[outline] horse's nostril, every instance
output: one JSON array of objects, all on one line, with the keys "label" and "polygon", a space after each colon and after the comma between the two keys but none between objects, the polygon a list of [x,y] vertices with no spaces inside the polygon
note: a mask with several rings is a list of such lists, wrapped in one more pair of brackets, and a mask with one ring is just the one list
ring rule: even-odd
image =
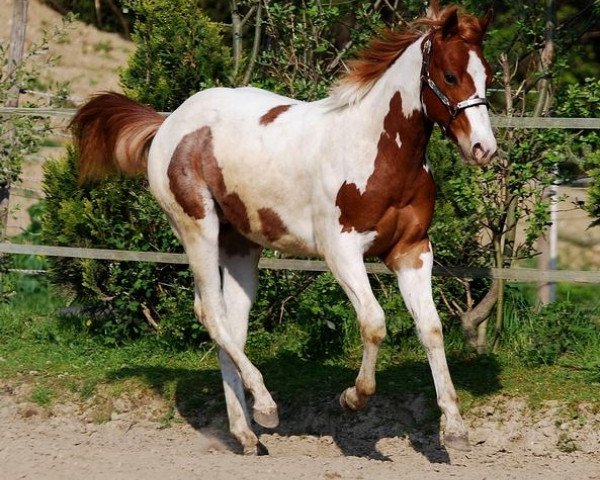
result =
[{"label": "horse's nostril", "polygon": [[486,155],[486,153],[480,142],[478,142],[473,146],[472,150],[473,156],[477,161],[481,161]]}]

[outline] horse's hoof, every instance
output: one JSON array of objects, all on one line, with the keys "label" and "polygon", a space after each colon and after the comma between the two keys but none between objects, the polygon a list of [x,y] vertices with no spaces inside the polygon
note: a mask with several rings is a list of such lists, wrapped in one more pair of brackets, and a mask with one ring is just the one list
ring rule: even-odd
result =
[{"label": "horse's hoof", "polygon": [[255,422],[263,427],[272,429],[277,427],[279,423],[278,413],[276,405],[272,408],[265,410],[259,410],[255,408],[253,411],[253,417]]},{"label": "horse's hoof", "polygon": [[339,402],[342,408],[346,410],[353,411],[358,411],[363,409],[366,405],[367,401],[367,397],[361,398],[357,393],[355,387],[349,387],[341,394],[339,398]]},{"label": "horse's hoof", "polygon": [[257,444],[245,447],[244,448],[243,452],[245,456],[264,456],[269,454],[268,449],[260,442],[257,443]]},{"label": "horse's hoof", "polygon": [[456,450],[466,452],[470,451],[471,447],[468,439],[468,435],[466,434],[445,434],[443,438],[444,442],[444,446]]}]

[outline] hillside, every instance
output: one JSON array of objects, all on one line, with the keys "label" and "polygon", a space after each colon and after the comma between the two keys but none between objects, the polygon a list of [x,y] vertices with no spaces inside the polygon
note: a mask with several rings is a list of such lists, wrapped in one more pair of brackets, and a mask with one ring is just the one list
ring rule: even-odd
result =
[{"label": "hillside", "polygon": [[[133,48],[133,44],[117,35],[100,31],[94,27],[75,20],[65,28],[65,35],[49,45],[49,55],[56,57],[55,65],[46,66],[46,59],[40,59],[41,77],[41,89],[56,82],[68,82],[73,96],[77,98],[84,98],[97,90],[120,90],[118,79],[118,69],[126,65],[127,59]],[[30,0],[29,5],[27,30],[26,37],[27,45],[40,42],[44,34],[61,25],[62,16],[37,0]],[[11,31],[13,0],[0,0],[0,42],[8,43]]]},{"label": "hillside", "polygon": [[[46,32],[51,32],[58,28],[62,28],[63,34],[57,37],[50,43],[47,54],[32,58],[39,72],[39,81],[34,90],[42,94],[57,84],[67,82],[71,99],[78,104],[94,92],[109,90],[121,91],[119,84],[119,70],[125,66],[128,58],[134,47],[132,43],[115,34],[100,31],[93,26],[77,21],[61,27],[63,23],[62,16],[37,0],[30,0],[29,4],[26,37],[27,48],[40,43]],[[22,181],[12,189],[8,230],[9,236],[20,234],[29,223],[27,209],[39,199],[41,194],[42,165],[46,159],[60,156],[63,151],[63,144],[69,137],[62,127],[67,123],[63,120],[56,120],[57,129],[54,137],[47,142],[49,146],[45,147],[23,165]],[[0,0],[0,41],[4,44],[8,44],[11,31],[13,0]],[[34,95],[24,96],[25,101]],[[49,57],[53,58],[53,62],[48,62]]]}]

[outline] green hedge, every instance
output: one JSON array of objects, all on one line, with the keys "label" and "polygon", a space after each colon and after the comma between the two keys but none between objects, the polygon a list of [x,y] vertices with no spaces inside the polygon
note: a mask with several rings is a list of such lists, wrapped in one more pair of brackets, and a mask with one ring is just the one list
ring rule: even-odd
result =
[{"label": "green hedge", "polygon": [[[148,314],[160,325],[160,333],[168,340],[180,344],[192,344],[206,339],[206,335],[194,319],[192,309],[191,272],[184,266],[136,262],[114,262],[85,259],[58,258],[51,261],[51,280],[68,291],[76,302],[86,306],[89,313],[81,318],[81,326],[92,333],[101,334],[108,343],[138,336],[151,330]],[[182,252],[181,246],[174,236],[164,214],[146,189],[144,180],[137,178],[115,178],[88,187],[79,187],[77,180],[77,156],[71,147],[65,159],[48,162],[45,167],[44,189],[46,197],[43,217],[42,238],[46,244],[131,250]]]}]

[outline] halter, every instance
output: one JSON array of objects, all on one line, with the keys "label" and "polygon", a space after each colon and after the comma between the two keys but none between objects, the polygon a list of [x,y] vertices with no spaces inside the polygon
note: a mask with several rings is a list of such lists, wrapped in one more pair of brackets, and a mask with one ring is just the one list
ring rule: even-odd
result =
[{"label": "halter", "polygon": [[428,35],[423,45],[423,59],[420,78],[422,83],[421,94],[421,102],[423,105],[423,84],[428,86],[447,109],[450,116],[449,120],[444,124],[437,122],[445,135],[447,135],[448,129],[451,123],[458,115],[462,111],[468,108],[480,105],[488,106],[488,102],[485,98],[477,97],[456,103],[452,102],[441,90],[430,76],[429,69],[429,63],[431,55],[432,46],[431,35]]}]

